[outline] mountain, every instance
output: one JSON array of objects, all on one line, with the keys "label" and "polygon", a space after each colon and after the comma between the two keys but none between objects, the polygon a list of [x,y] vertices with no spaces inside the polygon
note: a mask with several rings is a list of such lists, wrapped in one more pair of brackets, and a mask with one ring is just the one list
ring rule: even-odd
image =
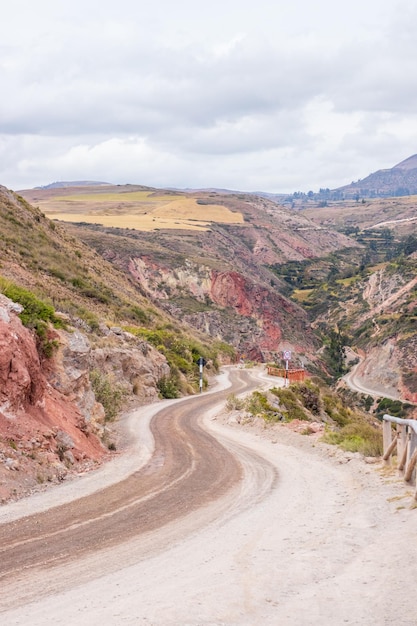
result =
[{"label": "mountain", "polygon": [[[348,345],[378,372],[381,388],[395,389],[402,398],[416,399],[416,243],[385,228],[366,231],[355,223],[343,204],[344,234],[325,218],[285,208],[270,199],[249,194],[160,190],[139,185],[76,186],[21,191],[20,196],[0,186],[0,468],[0,498],[17,497],[45,482],[61,481],[68,472],[97,464],[118,445],[110,421],[125,406],[198,391],[198,358],[204,356],[206,375],[239,356],[260,361],[280,359],[283,349],[291,349],[293,367],[303,363],[311,373],[339,376],[344,370],[344,345]],[[349,204],[365,214],[365,205],[354,202]],[[406,200],[395,200],[402,207]]]},{"label": "mountain", "polygon": [[274,267],[291,260],[304,260],[356,245],[348,237],[313,223],[304,216],[283,208],[268,199],[244,194],[205,192],[175,192],[129,185],[109,187],[104,194],[94,188],[87,193],[73,188],[65,196],[42,190],[20,192],[51,216],[67,221],[66,229],[128,276],[143,294],[168,313],[198,331],[232,345],[239,353],[257,360],[269,360],[286,348],[292,348],[295,358],[315,360],[316,341],[304,310],[285,296],[286,287]]},{"label": "mountain", "polygon": [[80,187],[101,186],[105,186],[110,184],[105,182],[89,181],[57,181],[44,186],[39,186],[34,189],[58,189],[72,187]]},{"label": "mountain", "polygon": [[330,197],[342,197],[346,199],[358,197],[363,198],[404,196],[417,194],[417,155],[413,155],[389,169],[378,170],[365,178],[331,191]]}]

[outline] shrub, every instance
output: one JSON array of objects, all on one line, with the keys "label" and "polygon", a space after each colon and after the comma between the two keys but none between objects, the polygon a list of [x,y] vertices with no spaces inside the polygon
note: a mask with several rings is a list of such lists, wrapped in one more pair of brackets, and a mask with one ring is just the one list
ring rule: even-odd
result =
[{"label": "shrub", "polygon": [[12,283],[1,278],[0,283],[0,288],[6,297],[23,306],[23,310],[19,315],[23,325],[35,331],[38,343],[38,349],[41,355],[49,359],[58,345],[57,341],[49,339],[48,332],[48,325],[51,324],[57,328],[61,328],[65,326],[62,320],[55,315],[55,310],[51,305],[47,304],[38,298],[31,292]]},{"label": "shrub", "polygon": [[285,412],[285,419],[290,421],[294,419],[307,420],[308,418],[301,405],[301,402],[297,398],[296,393],[290,388],[283,388],[279,389],[275,388],[270,391],[279,398],[280,404],[281,409]]},{"label": "shrub", "polygon": [[126,390],[121,385],[116,383],[112,378],[97,370],[92,370],[90,373],[90,381],[97,400],[103,406],[105,414],[105,421],[113,421],[121,411],[126,394]]},{"label": "shrub", "polygon": [[356,421],[346,425],[336,432],[335,431],[326,433],[323,437],[323,441],[327,443],[339,445],[344,450],[352,452],[358,452],[366,456],[380,456],[382,453],[382,435],[381,430],[374,427],[370,423]]},{"label": "shrub", "polygon": [[301,397],[301,400],[305,408],[315,415],[321,414],[320,413],[322,406],[320,395],[320,391],[319,387],[308,381],[297,385],[297,389],[298,393]]},{"label": "shrub", "polygon": [[0,283],[0,288],[4,295],[16,302],[22,305],[24,309],[19,316],[25,326],[33,328],[38,321],[49,322],[53,323],[57,327],[62,327],[62,320],[56,317],[54,309],[51,305],[45,303],[39,299],[31,292],[12,283],[1,278]]},{"label": "shrub", "polygon": [[[278,421],[283,419],[283,417],[290,419],[294,419],[293,417],[289,417],[286,406],[281,406],[279,410],[268,401],[267,393],[256,391],[245,399],[244,407],[248,413],[254,416],[258,416],[268,421]],[[282,391],[273,389],[272,392],[275,396],[277,391]]]},{"label": "shrub", "polygon": [[174,399],[179,397],[178,381],[175,377],[171,376],[165,376],[158,380],[157,385],[161,397],[167,399]]},{"label": "shrub", "polygon": [[387,398],[382,398],[378,403],[376,410],[376,414],[379,419],[382,419],[382,416],[387,413],[396,417],[405,418],[407,417],[409,411],[412,407],[410,404],[401,402],[400,400],[394,400]]},{"label": "shrub", "polygon": [[230,394],[227,398],[226,405],[226,410],[229,411],[237,410],[241,410],[243,409],[245,405],[245,401],[243,399],[239,398],[234,394]]}]

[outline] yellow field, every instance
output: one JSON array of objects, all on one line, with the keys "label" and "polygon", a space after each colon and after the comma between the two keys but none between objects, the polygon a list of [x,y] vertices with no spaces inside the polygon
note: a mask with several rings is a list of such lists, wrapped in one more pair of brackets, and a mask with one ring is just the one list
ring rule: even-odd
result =
[{"label": "yellow field", "polygon": [[90,224],[96,224],[116,228],[129,228],[144,231],[148,231],[162,229],[182,229],[200,231],[209,230],[209,223],[201,221],[195,220],[161,218],[150,215],[135,215],[131,214],[115,215],[100,215],[98,214],[92,215],[84,213],[55,213],[49,218],[60,220],[67,222],[82,222]]},{"label": "yellow field", "polygon": [[131,228],[138,230],[174,229],[207,230],[210,223],[243,224],[244,220],[241,213],[233,212],[225,206],[214,204],[199,204],[196,198],[167,193],[158,195],[150,191],[133,191],[135,192],[78,194],[48,198],[39,203],[41,209],[52,219],[73,222],[82,222],[100,224],[110,227]]}]

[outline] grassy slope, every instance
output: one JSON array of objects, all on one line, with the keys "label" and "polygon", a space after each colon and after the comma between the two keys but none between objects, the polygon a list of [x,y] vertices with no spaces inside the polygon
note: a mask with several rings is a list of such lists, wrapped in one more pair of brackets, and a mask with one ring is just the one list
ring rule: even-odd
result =
[{"label": "grassy slope", "polygon": [[[197,351],[215,360],[218,350],[224,350],[230,354],[226,346],[215,345],[210,338],[193,333],[149,301],[128,279],[126,275],[60,226],[43,215],[40,210],[31,206],[24,199],[0,187],[0,279],[3,284],[6,279],[28,290],[69,317],[70,323],[77,325],[81,322],[85,330],[94,333],[99,332],[100,323],[112,326],[128,327],[131,332],[145,338],[149,332],[159,332],[157,348],[163,351],[172,365],[187,373]],[[174,335],[177,341],[172,345]]]}]

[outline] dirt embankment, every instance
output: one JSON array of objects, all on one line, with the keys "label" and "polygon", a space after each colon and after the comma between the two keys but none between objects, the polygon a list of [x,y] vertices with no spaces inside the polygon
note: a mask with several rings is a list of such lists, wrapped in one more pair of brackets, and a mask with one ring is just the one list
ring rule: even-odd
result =
[{"label": "dirt embankment", "polygon": [[117,329],[104,328],[101,342],[93,348],[85,334],[74,328],[69,331],[50,331],[50,337],[57,345],[52,358],[42,358],[38,352],[35,334],[23,326],[18,316],[22,308],[0,293],[0,503],[16,499],[39,490],[52,483],[61,482],[68,475],[94,468],[109,456],[108,444],[112,442],[110,430],[105,422],[105,413],[102,405],[97,401],[90,378],[90,372],[95,370],[102,382],[114,385],[138,403],[151,402],[158,398],[157,380],[169,374],[169,367],[164,356],[149,345]]},{"label": "dirt embankment", "polygon": [[0,294],[0,501],[20,497],[47,482],[60,482],[71,468],[80,471],[102,460],[107,452],[94,432],[92,425],[87,422],[77,405],[75,396],[67,396],[49,383],[45,362],[40,359],[33,333],[24,327],[17,315],[22,308]]}]

